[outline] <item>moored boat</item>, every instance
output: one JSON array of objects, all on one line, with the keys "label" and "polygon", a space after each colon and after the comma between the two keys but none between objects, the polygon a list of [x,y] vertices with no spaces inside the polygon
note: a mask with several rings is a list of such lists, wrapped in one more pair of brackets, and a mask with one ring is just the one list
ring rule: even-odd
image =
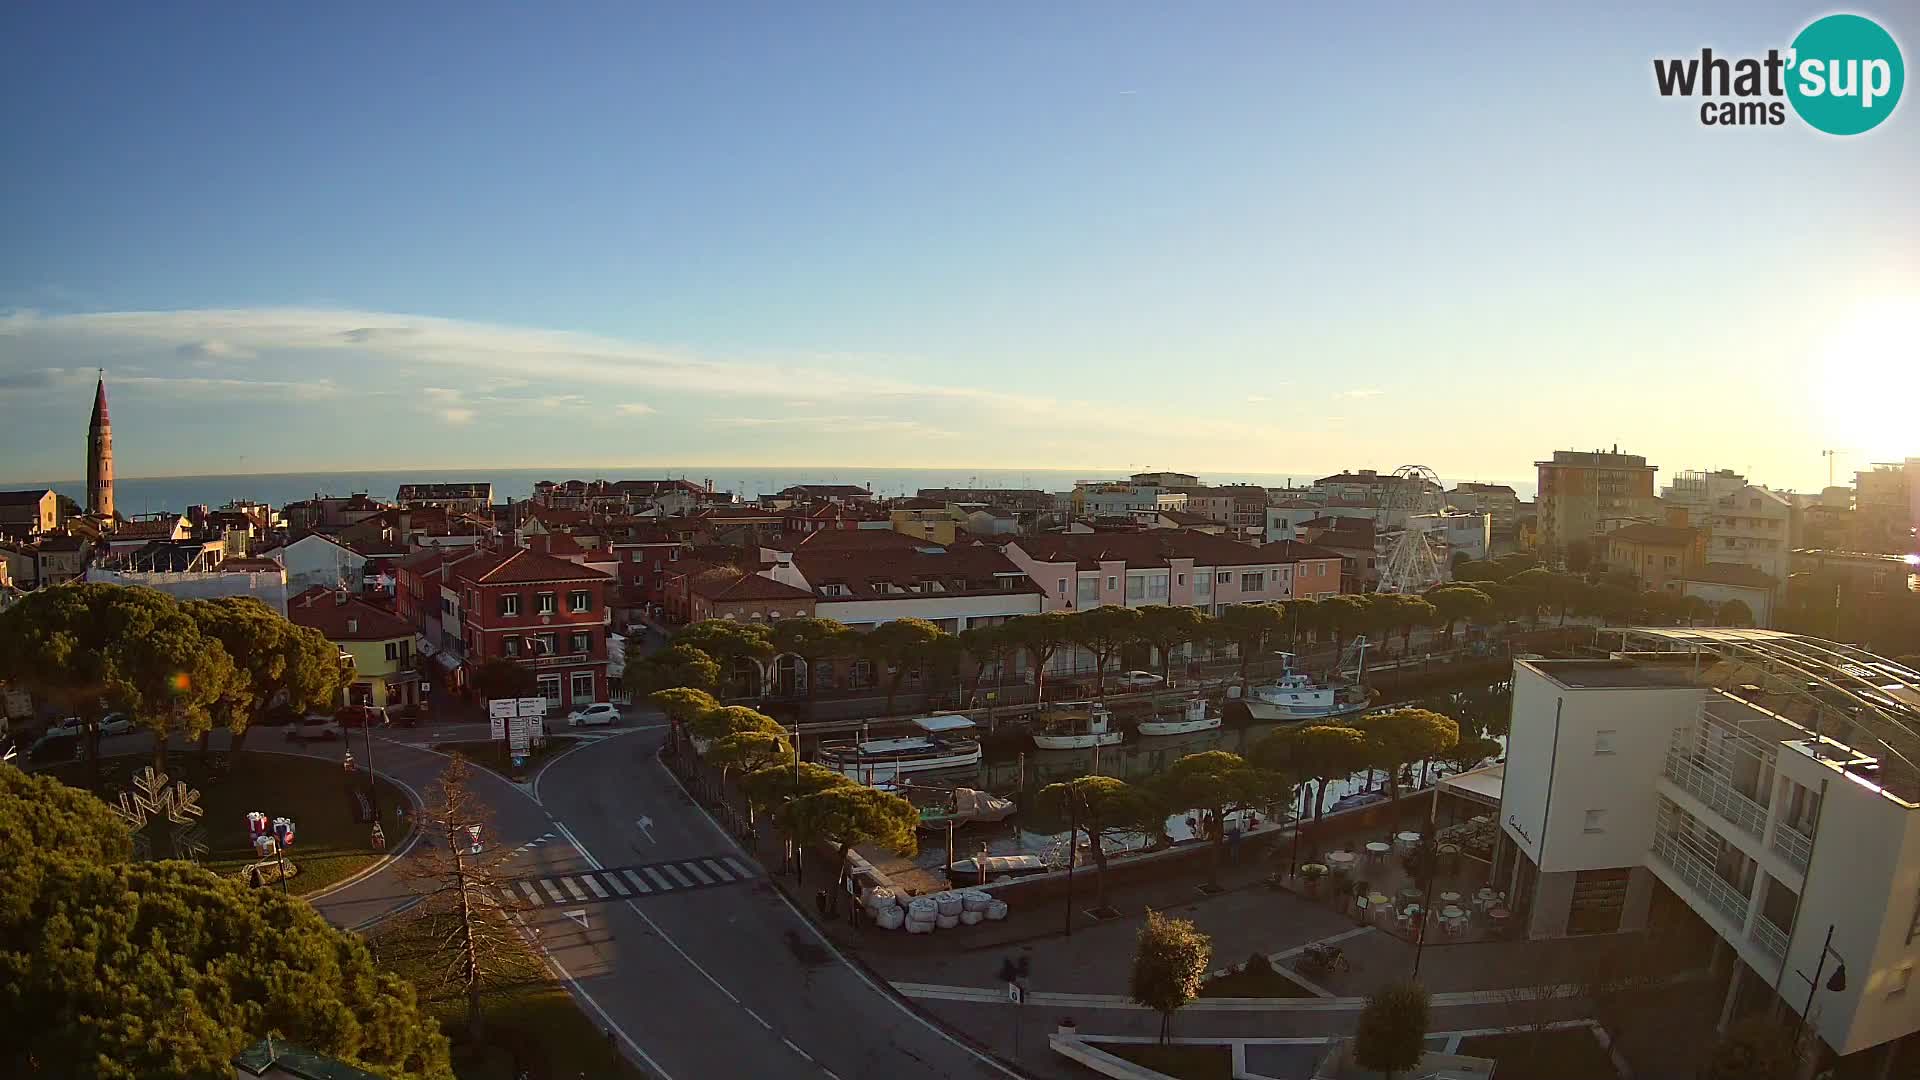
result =
[{"label": "moored boat", "polygon": [[1355,641],[1356,666],[1353,680],[1337,677],[1325,683],[1317,682],[1309,676],[1291,669],[1292,654],[1281,653],[1285,666],[1281,675],[1273,681],[1253,686],[1242,693],[1239,687],[1229,687],[1227,699],[1241,703],[1254,721],[1299,721],[1337,717],[1364,711],[1370,705],[1370,696],[1363,684],[1365,639]]},{"label": "moored boat", "polygon": [[919,819],[917,826],[923,829],[938,829],[950,826],[959,827],[975,823],[998,823],[1013,815],[1018,809],[1014,801],[969,788],[961,787],[953,790],[948,798],[938,805],[919,806]]},{"label": "moored boat", "polygon": [[1112,715],[1106,706],[1099,702],[1064,702],[1041,711],[1036,715],[1032,735],[1035,746],[1042,750],[1084,749],[1119,744],[1126,734],[1113,724]]},{"label": "moored boat", "polygon": [[987,883],[1007,878],[1019,878],[1048,872],[1054,868],[1037,855],[1024,854],[1018,855],[976,857],[956,861],[952,864],[949,881],[960,883],[981,881],[981,870],[983,862]]},{"label": "moored boat", "polygon": [[982,756],[979,740],[966,734],[976,729],[972,719],[954,714],[938,714],[912,721],[924,734],[875,739],[823,743],[815,757],[819,764],[863,783],[872,784],[895,780],[906,774],[978,766]]},{"label": "moored boat", "polygon": [[1159,712],[1150,719],[1141,721],[1136,728],[1142,736],[1161,736],[1186,734],[1214,729],[1222,726],[1222,717],[1210,710],[1208,701],[1202,696],[1196,696],[1184,701],[1178,709]]}]

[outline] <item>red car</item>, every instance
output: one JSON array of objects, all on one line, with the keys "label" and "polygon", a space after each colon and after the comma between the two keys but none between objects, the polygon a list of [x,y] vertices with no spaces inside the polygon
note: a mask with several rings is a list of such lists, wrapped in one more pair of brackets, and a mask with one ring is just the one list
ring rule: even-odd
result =
[{"label": "red car", "polygon": [[356,705],[343,707],[336,711],[334,718],[343,728],[350,728],[370,726],[387,726],[390,722],[386,709],[379,706]]}]

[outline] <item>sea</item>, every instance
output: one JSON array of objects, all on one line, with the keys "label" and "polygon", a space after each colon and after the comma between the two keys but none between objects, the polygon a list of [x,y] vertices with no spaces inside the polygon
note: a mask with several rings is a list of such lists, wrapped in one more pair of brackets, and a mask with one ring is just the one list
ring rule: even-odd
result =
[{"label": "sea", "polygon": [[[1125,474],[1049,469],[890,468],[750,466],[703,468],[648,467],[517,470],[408,470],[241,474],[156,477],[115,477],[115,507],[125,516],[183,510],[194,505],[218,506],[236,500],[262,502],[276,507],[318,495],[345,496],[360,492],[387,501],[406,483],[491,482],[496,502],[526,499],[538,481],[682,478],[750,499],[798,484],[857,484],[870,487],[880,497],[912,495],[922,488],[1009,488],[1069,492],[1077,481],[1119,479]],[[1250,483],[1272,488],[1305,486],[1322,474],[1202,474],[1207,484]],[[9,488],[48,487],[85,505],[86,495],[84,479],[0,484]],[[1525,498],[1532,498],[1533,485],[1506,480]]]}]

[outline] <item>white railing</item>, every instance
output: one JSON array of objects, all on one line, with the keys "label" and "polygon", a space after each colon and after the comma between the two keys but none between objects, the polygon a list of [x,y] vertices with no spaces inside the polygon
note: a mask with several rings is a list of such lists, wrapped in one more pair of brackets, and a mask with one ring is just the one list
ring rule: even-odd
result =
[{"label": "white railing", "polygon": [[1749,935],[1750,940],[1777,961],[1784,960],[1787,951],[1789,940],[1788,934],[1779,928],[1763,915],[1757,915],[1754,919]]},{"label": "white railing", "polygon": [[1656,833],[1653,846],[1653,854],[1670,868],[1687,884],[1706,898],[1709,903],[1737,927],[1745,924],[1748,898],[1716,873],[1710,865],[1690,852],[1672,834]]},{"label": "white railing", "polygon": [[1756,840],[1764,838],[1767,809],[1734,789],[1728,781],[1718,773],[1695,764],[1680,753],[1670,752],[1667,757],[1664,773],[1671,780],[1731,823],[1747,832]]},{"label": "white railing", "polygon": [[1784,822],[1780,822],[1775,827],[1772,847],[1774,851],[1804,875],[1808,870],[1812,845],[1812,839]]}]

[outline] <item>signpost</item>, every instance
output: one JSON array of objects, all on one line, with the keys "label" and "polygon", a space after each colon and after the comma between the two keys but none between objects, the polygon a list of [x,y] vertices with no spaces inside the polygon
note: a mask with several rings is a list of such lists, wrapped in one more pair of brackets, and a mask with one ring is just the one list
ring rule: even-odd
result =
[{"label": "signpost", "polygon": [[1008,1000],[1016,1005],[1015,1022],[1013,1032],[1013,1058],[1017,1061],[1019,1057],[1024,1003],[1027,991],[1024,981],[1031,973],[1031,956],[1004,957],[999,972],[1001,978],[1007,985]]},{"label": "signpost", "polygon": [[496,699],[488,701],[488,708],[492,740],[496,742],[505,741],[507,753],[515,770],[523,768],[536,740],[544,742],[544,720],[549,703],[544,696],[508,699]]}]

